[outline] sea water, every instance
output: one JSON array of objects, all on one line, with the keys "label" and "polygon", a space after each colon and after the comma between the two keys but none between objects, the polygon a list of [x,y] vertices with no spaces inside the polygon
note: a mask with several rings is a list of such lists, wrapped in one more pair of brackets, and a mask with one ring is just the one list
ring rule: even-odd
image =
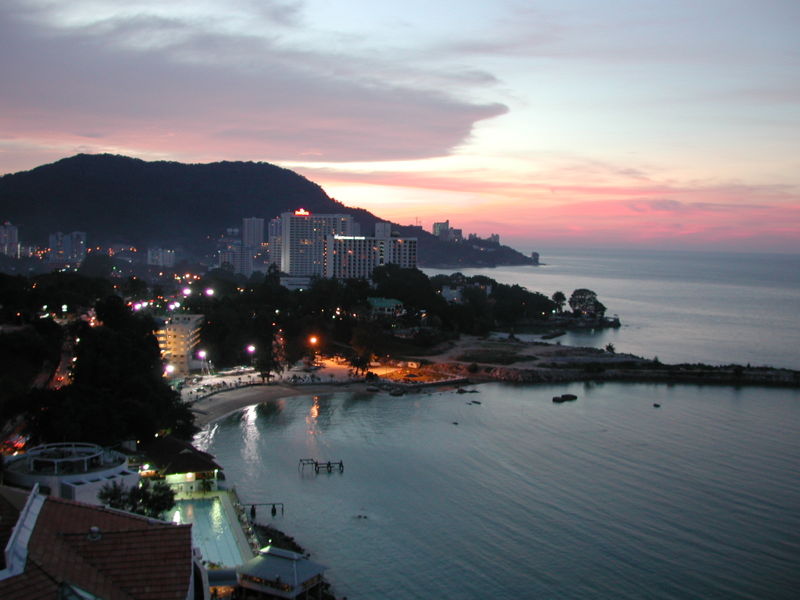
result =
[{"label": "sea water", "polygon": [[[461,269],[465,275],[485,275],[505,284],[517,284],[549,296],[561,290],[568,298],[575,288],[593,289],[611,314],[617,314],[623,324],[621,328],[590,332],[571,332],[555,340],[567,345],[602,347],[611,342],[618,352],[627,352],[668,363],[749,364],[800,369],[800,255],[638,251],[582,251],[552,250],[541,255],[542,266],[500,267],[493,269]],[[424,269],[430,275],[453,272],[449,270]]]},{"label": "sea water", "polygon": [[[250,407],[202,430],[196,444],[216,455],[244,502],[284,502],[285,516],[257,515],[296,537],[328,570],[337,594],[352,600],[378,598],[796,598],[800,589],[800,397],[798,390],[677,385],[601,384],[518,386],[497,383],[477,386],[481,393],[434,392],[402,397],[345,393],[285,399]],[[672,362],[763,364],[798,368],[800,261],[797,256],[678,253],[553,253],[541,253],[546,266],[467,270],[548,294],[589,287],[624,324],[621,329],[563,336],[562,343],[599,346],[612,342],[618,350]],[[299,458],[344,461],[344,473],[299,469]],[[552,404],[552,396],[569,392],[580,396],[576,402]]]},{"label": "sea water", "polygon": [[[250,407],[206,428],[196,443],[216,455],[243,502],[283,502],[287,511],[273,519],[264,508],[256,517],[294,535],[316,560],[326,565],[337,594],[351,599],[414,598],[796,598],[800,582],[800,397],[797,390],[629,384],[522,386],[495,383],[478,386],[479,394],[460,394],[453,390],[406,396],[343,393],[284,399]],[[344,472],[319,472],[298,466],[299,458],[344,461]],[[568,392],[578,395],[576,402],[553,404],[552,396]]]}]

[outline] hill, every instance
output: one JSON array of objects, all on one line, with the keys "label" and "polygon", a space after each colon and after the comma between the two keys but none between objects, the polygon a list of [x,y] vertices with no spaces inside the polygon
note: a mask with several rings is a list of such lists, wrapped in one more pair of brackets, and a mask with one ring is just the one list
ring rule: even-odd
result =
[{"label": "hill", "polygon": [[[328,196],[320,186],[290,170],[266,163],[242,162],[221,162],[206,164],[187,164],[163,161],[150,162],[122,156],[81,154],[32,169],[0,177],[0,220],[8,220],[19,227],[21,238],[28,243],[45,244],[49,234],[58,231],[86,231],[91,244],[130,243],[143,246],[158,245],[181,246],[191,251],[201,252],[228,227],[240,227],[242,217],[262,217],[268,220],[282,213],[302,207],[312,212],[351,214],[366,234],[373,232],[375,222],[383,220],[366,210],[348,207]],[[419,266],[452,266],[456,267],[530,264],[531,260],[509,247],[479,243],[445,243],[418,228],[397,225],[396,229],[401,235],[418,237]]]}]

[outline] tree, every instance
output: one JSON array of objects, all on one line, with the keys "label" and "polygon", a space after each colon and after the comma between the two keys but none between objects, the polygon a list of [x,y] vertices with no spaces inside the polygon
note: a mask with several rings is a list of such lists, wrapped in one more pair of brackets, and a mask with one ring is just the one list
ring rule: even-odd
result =
[{"label": "tree", "polygon": [[255,367],[259,374],[263,382],[264,380],[269,381],[273,373],[281,370],[283,366],[276,351],[274,343],[267,343],[263,347],[259,347],[256,352],[255,359]]},{"label": "tree", "polygon": [[98,493],[98,500],[109,507],[127,511],[153,518],[158,518],[164,513],[172,509],[175,504],[175,492],[163,481],[157,481],[151,485],[150,479],[142,479],[138,485],[127,488],[122,484],[116,481],[104,485]]},{"label": "tree", "polygon": [[602,303],[598,301],[596,293],[588,289],[582,288],[574,290],[569,300],[569,304],[573,312],[578,315],[593,317],[600,317],[604,316],[606,308]]},{"label": "tree", "polygon": [[561,291],[555,291],[551,297],[551,300],[555,303],[557,312],[562,314],[563,308],[567,300],[565,294]]}]

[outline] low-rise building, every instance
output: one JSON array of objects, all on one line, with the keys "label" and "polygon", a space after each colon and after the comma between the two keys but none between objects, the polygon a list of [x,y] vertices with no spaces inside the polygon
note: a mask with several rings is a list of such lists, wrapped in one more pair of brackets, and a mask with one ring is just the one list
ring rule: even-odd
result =
[{"label": "low-rise building", "polygon": [[208,596],[208,580],[199,555],[193,550],[190,525],[177,525],[113,509],[42,495],[35,489],[28,493],[0,486],[0,540],[5,541],[5,552],[0,559],[0,596],[5,600],[55,599],[206,600]]},{"label": "low-rise building", "polygon": [[141,449],[146,461],[141,474],[145,476],[154,476],[163,477],[167,484],[178,494],[190,495],[196,493],[214,491],[218,489],[218,477],[222,467],[215,461],[213,456],[196,448],[187,442],[171,436],[159,436]]},{"label": "low-rise building", "polygon": [[116,482],[126,487],[138,485],[139,474],[129,466],[127,456],[117,451],[86,443],[53,443],[34,447],[22,454],[6,457],[4,477],[6,483],[22,488],[29,489],[36,487],[44,494],[56,497],[80,501],[92,504],[99,504],[97,496],[103,486]]},{"label": "low-rise building", "polygon": [[236,569],[237,581],[244,598],[272,600],[279,599],[301,599],[322,598],[323,576],[326,567],[306,558],[302,555],[291,551],[269,546],[260,550],[258,555]]}]

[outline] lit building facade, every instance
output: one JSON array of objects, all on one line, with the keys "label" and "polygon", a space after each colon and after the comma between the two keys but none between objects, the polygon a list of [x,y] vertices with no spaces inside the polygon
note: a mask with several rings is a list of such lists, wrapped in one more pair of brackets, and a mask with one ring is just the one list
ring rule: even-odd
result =
[{"label": "lit building facade", "polygon": [[156,332],[156,337],[164,360],[173,367],[171,377],[186,377],[190,372],[193,352],[200,340],[200,332],[204,319],[204,315],[182,314],[176,314],[166,320],[163,327]]},{"label": "lit building facade", "polygon": [[57,232],[49,236],[49,245],[50,251],[48,257],[48,261],[52,263],[61,263],[76,264],[81,262],[86,257],[86,241],[87,237],[85,232],[76,231],[66,234],[61,232]]},{"label": "lit building facade", "polygon": [[328,235],[325,241],[326,245],[325,249],[324,274],[325,278],[350,279],[370,279],[375,268],[388,264],[395,264],[403,268],[415,268],[417,263],[417,238],[346,236],[336,236]]},{"label": "lit building facade", "polygon": [[350,215],[338,214],[325,214],[313,215],[302,208],[293,213],[289,212],[281,214],[280,254],[281,258],[279,266],[282,271],[291,276],[325,276],[325,246],[326,236],[337,235],[353,235],[357,232],[355,223]]}]

